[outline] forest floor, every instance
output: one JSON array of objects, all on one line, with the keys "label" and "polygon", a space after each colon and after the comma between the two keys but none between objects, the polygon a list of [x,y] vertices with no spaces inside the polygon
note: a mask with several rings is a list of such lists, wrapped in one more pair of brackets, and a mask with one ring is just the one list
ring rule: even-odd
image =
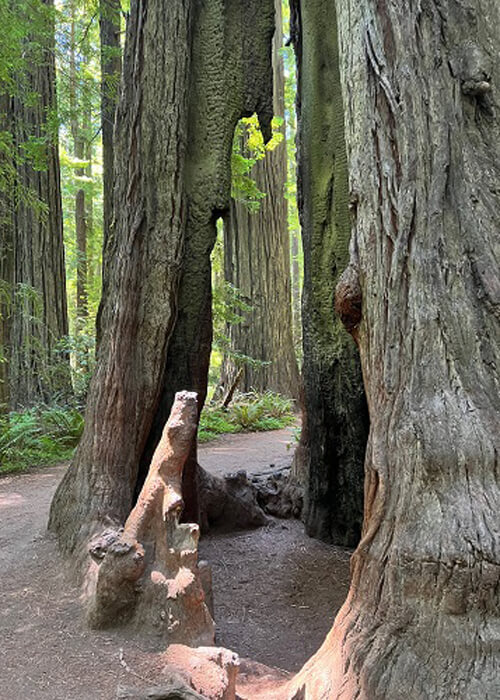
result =
[{"label": "forest floor", "polygon": [[[83,621],[78,590],[69,583],[53,539],[46,532],[49,505],[55,489],[67,466],[63,465],[0,478],[0,700],[113,700],[118,684],[129,686],[153,684],[160,678],[160,657],[143,641],[131,638],[119,631],[89,631]],[[349,577],[349,551],[307,538],[299,521],[270,519],[270,524],[257,530],[205,536],[200,543],[200,556],[212,565],[217,643],[264,664],[295,672],[320,645],[347,593]],[[200,462],[207,470],[219,475],[243,468],[249,473],[262,473],[291,463],[293,452],[287,445],[293,443],[292,428],[272,432],[226,436],[200,447]]]}]

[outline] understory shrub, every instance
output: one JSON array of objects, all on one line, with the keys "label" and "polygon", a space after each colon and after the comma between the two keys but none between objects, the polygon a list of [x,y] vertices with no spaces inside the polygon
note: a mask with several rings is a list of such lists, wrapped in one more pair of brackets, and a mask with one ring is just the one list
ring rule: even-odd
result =
[{"label": "understory shrub", "polygon": [[21,412],[13,412],[0,418],[0,474],[23,470],[31,466],[44,465],[66,460],[70,458],[81,436],[83,429],[83,417],[78,409],[71,407],[38,406]]},{"label": "understory shrub", "polygon": [[[31,467],[52,464],[70,459],[83,431],[83,416],[78,408],[66,406],[40,406],[17,412],[13,412],[0,417],[0,474],[18,471]],[[205,406],[201,416],[198,439],[201,443],[210,441],[222,434],[242,432],[275,430],[294,424],[293,401],[272,392],[260,393],[237,394],[228,409],[221,408],[220,404],[209,403]]]},{"label": "understory shrub", "polygon": [[198,435],[198,442],[207,442],[224,433],[229,433],[276,430],[294,424],[296,418],[293,412],[294,404],[292,400],[270,391],[263,394],[258,394],[253,392],[245,394],[237,394],[228,408],[224,409],[218,404],[210,402],[204,407],[201,417]]}]

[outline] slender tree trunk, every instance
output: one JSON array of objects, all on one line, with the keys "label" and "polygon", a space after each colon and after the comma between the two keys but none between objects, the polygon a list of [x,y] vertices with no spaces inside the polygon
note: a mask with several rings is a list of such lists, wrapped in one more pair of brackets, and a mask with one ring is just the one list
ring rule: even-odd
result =
[{"label": "slender tree trunk", "polygon": [[[108,519],[123,523],[132,505],[141,463],[147,467],[178,388],[198,391],[200,408],[205,397],[211,336],[210,252],[214,242],[218,215],[228,207],[230,190],[230,157],[234,128],[240,116],[257,111],[268,136],[272,114],[271,73],[272,1],[219,0],[201,4],[192,0],[174,0],[167,5],[159,0],[138,0],[131,5],[124,58],[124,77],[115,130],[115,195],[116,235],[111,236],[107,250],[105,293],[100,314],[102,331],[96,369],[89,392],[84,433],[72,466],[59,487],[52,505],[49,527],[56,532],[63,549],[71,552]],[[196,480],[194,447],[190,466],[186,464],[187,479]],[[196,494],[187,494],[188,501],[195,504]]]},{"label": "slender tree trunk", "polygon": [[[52,45],[46,47],[41,56],[32,60],[27,58],[28,69],[22,77],[22,87],[14,97],[4,99],[8,129],[12,135],[16,172],[16,182],[12,192],[5,195],[6,212],[2,221],[3,234],[1,279],[6,282],[11,298],[10,304],[4,305],[2,329],[5,362],[2,371],[5,388],[9,384],[8,396],[11,409],[70,395],[71,388],[68,358],[57,351],[57,342],[68,333],[58,146],[58,139],[53,126],[56,107],[53,29],[47,25],[39,42],[47,41],[46,36],[51,36]],[[25,144],[31,139],[39,139],[44,143],[40,163],[25,156]],[[24,95],[37,95],[36,100],[25,100]],[[46,0],[47,5],[52,6],[51,0]],[[31,47],[27,44],[27,57]]]},{"label": "slender tree trunk", "polygon": [[116,108],[118,100],[118,88],[121,71],[121,48],[120,37],[121,15],[121,0],[100,0],[99,6],[100,18],[101,74],[101,112],[103,163],[103,241],[105,247],[113,220],[113,133]]},{"label": "slender tree trunk", "polygon": [[75,200],[75,214],[77,254],[77,296],[76,309],[77,319],[80,323],[88,314],[87,283],[87,213],[85,192],[82,188],[76,191]]},{"label": "slender tree trunk", "polygon": [[299,258],[301,241],[299,231],[292,230],[291,253],[292,262],[291,267],[292,311],[292,324],[294,344],[295,347],[300,346],[302,342],[301,317],[301,290],[300,267]]},{"label": "slender tree trunk", "polygon": [[302,306],[303,334],[304,426],[299,454],[304,463],[298,470],[305,481],[305,521],[308,534],[343,545],[355,545],[359,541],[363,510],[363,464],[368,431],[368,417],[357,347],[334,313],[334,289],[340,274],[347,264],[350,232],[349,200],[335,10],[334,5],[323,0],[292,2],[292,32],[298,63],[298,199],[304,251],[304,281]]},{"label": "slender tree trunk", "polygon": [[[290,249],[285,192],[287,173],[286,143],[282,142],[254,166],[251,175],[260,190],[266,194],[257,213],[251,213],[243,203],[232,200],[228,215],[225,219],[224,235],[226,280],[236,286],[252,311],[244,313],[244,320],[228,329],[232,350],[266,363],[262,365],[246,364],[239,388],[246,392],[252,389],[260,391],[273,390],[298,399],[300,381],[293,343],[291,303]],[[281,0],[275,0],[276,28],[273,42],[274,114],[284,118],[284,81],[282,57]],[[229,355],[224,358],[221,385],[228,389],[239,369]]]},{"label": "slender tree trunk", "polygon": [[[87,287],[87,304],[88,302],[89,268],[89,260],[88,247],[89,241],[92,237],[94,232],[94,199],[93,188],[91,187],[87,197],[85,216],[87,233],[86,246],[86,265]],[[93,174],[93,145],[92,138],[88,136],[91,132],[91,115],[90,111],[86,115],[84,130],[86,135],[85,142],[85,160],[87,164],[85,167],[85,176],[89,182],[92,182]]]},{"label": "slender tree trunk", "polygon": [[500,342],[498,307],[498,232],[500,228],[500,120],[498,108],[500,5],[480,0],[473,6],[456,2],[382,3],[367,0],[337,2],[351,196],[354,212],[350,265],[337,289],[336,305],[359,344],[371,421],[366,463],[364,536],[354,555],[350,593],[325,644],[294,682],[313,699],[353,698],[398,700],[402,697],[477,700],[500,696],[498,669],[500,554],[499,424],[498,413]]},{"label": "slender tree trunk", "polygon": [[[8,413],[10,407],[9,364],[10,344],[9,344],[12,290],[14,286],[14,280],[13,267],[14,263],[13,250],[13,221],[12,210],[14,204],[7,191],[1,191],[0,196],[0,204],[2,212],[0,219],[0,348],[0,414]],[[11,131],[11,119],[10,98],[6,95],[0,95],[0,129],[8,133]],[[7,157],[3,155],[0,162],[3,169],[7,167]]]},{"label": "slender tree trunk", "polygon": [[[86,318],[88,314],[87,281],[87,211],[88,205],[84,188],[80,185],[75,194],[75,220],[77,263],[76,313],[77,319],[77,325],[81,325],[82,320]],[[82,108],[78,99],[78,80],[76,64],[75,10],[75,4],[71,3],[72,15],[70,27],[70,94],[71,128],[73,143],[73,155],[76,160],[84,161],[87,154],[86,144],[80,112]],[[75,177],[85,177],[85,167],[76,167],[75,172]]]}]

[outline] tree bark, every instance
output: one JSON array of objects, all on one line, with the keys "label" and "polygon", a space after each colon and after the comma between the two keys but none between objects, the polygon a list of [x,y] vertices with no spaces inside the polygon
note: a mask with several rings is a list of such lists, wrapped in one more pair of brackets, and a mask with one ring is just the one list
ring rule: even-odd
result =
[{"label": "tree bark", "polygon": [[305,483],[305,500],[304,517],[308,534],[341,545],[356,545],[359,541],[363,510],[363,464],[368,431],[368,418],[358,351],[333,309],[335,284],[347,263],[350,232],[349,200],[335,10],[333,3],[322,0],[313,0],[292,2],[292,34],[298,63],[298,92],[297,97],[298,199],[304,251],[304,278],[302,308],[303,338],[304,423],[298,456],[304,463],[295,469]]},{"label": "tree bark", "polygon": [[[87,278],[87,214],[88,204],[85,191],[81,185],[75,192],[75,222],[77,261],[76,310],[77,325],[81,325],[81,321],[87,317],[88,313]],[[70,59],[69,63],[70,81],[70,91],[71,131],[73,143],[73,155],[76,160],[85,161],[87,154],[86,141],[81,114],[83,107],[79,102],[78,79],[76,63],[76,54],[75,19],[76,5],[72,1],[71,8],[70,41]],[[75,177],[85,177],[85,167],[76,167],[75,172]]]},{"label": "tree bark", "polygon": [[[107,296],[106,286],[109,276],[106,267],[109,256],[106,251],[110,235],[111,228],[114,224],[113,205],[114,175],[114,127],[120,92],[122,61],[120,33],[121,23],[121,0],[99,0],[101,67],[101,118],[103,161],[103,221],[102,296]],[[100,311],[96,319],[96,344],[99,348],[102,332]]]},{"label": "tree bark", "polygon": [[292,260],[291,269],[291,275],[292,285],[291,289],[292,297],[292,323],[294,346],[300,348],[302,344],[301,301],[301,278],[299,258],[301,242],[300,232],[294,229],[291,233],[292,237],[291,246],[291,256]]},{"label": "tree bark", "polygon": [[500,556],[498,515],[500,511],[498,398],[500,351],[498,277],[498,232],[500,228],[500,122],[498,108],[500,6],[483,0],[469,6],[459,2],[381,3],[370,0],[337,2],[351,201],[355,203],[350,265],[337,290],[337,305],[359,344],[371,421],[366,460],[365,515],[362,540],[353,557],[351,591],[324,645],[293,683],[314,700],[346,698],[463,698],[469,700],[499,697],[498,665]]},{"label": "tree bark", "polygon": [[[210,252],[215,240],[215,221],[229,204],[231,147],[235,124],[240,117],[258,111],[265,133],[269,135],[272,104],[270,75],[273,8],[271,0],[242,3],[236,0],[200,3],[189,0],[176,0],[166,5],[158,0],[138,0],[132,3],[124,56],[124,77],[115,130],[115,183],[114,196],[116,224],[111,230],[107,251],[105,292],[100,313],[102,331],[95,374],[90,388],[84,433],[72,465],[53,500],[49,525],[66,551],[72,552],[108,519],[121,524],[130,510],[137,484],[147,469],[177,391],[185,389],[198,392],[200,411],[205,396],[211,340]],[[195,485],[195,447],[185,470]]]},{"label": "tree bark", "polygon": [[119,93],[118,88],[121,71],[121,48],[120,37],[121,15],[121,0],[100,0],[99,7],[100,31],[101,69],[101,121],[103,160],[103,242],[104,248],[109,235],[109,230],[113,220],[113,166],[114,158],[113,135],[115,116]]},{"label": "tree bark", "polygon": [[[20,90],[12,97],[5,99],[7,127],[11,134],[16,171],[16,181],[12,192],[5,194],[6,214],[3,221],[1,279],[6,282],[11,301],[3,313],[3,343],[6,362],[3,369],[4,379],[9,386],[9,408],[14,409],[67,396],[71,393],[69,358],[57,350],[57,344],[68,332],[58,145],[57,133],[54,133],[53,118],[56,108],[54,46],[54,34],[47,14],[42,35],[36,40],[44,46],[41,57],[30,59],[30,43],[26,48],[26,71],[19,79]],[[40,164],[22,154],[30,139],[41,139]],[[25,95],[36,94],[36,100],[26,100]],[[44,3],[51,7],[51,0]]]},{"label": "tree bark", "polygon": [[[228,214],[224,222],[224,258],[225,278],[238,289],[251,311],[242,313],[245,320],[228,328],[232,350],[265,363],[261,365],[245,364],[240,387],[242,391],[256,390],[262,392],[269,389],[298,399],[300,381],[293,343],[291,301],[290,249],[285,192],[287,174],[286,145],[284,141],[254,166],[251,175],[260,191],[266,195],[261,201],[259,210],[252,214],[243,203],[232,199]],[[273,99],[274,115],[284,118],[284,74],[281,54],[282,34],[281,0],[275,0],[276,27],[273,42]],[[224,359],[221,377],[221,384],[227,391],[239,369],[228,354]]]}]

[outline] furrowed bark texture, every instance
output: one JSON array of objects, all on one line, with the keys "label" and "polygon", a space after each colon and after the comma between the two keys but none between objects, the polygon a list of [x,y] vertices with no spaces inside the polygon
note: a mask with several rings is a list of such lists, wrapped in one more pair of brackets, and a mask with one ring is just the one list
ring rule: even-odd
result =
[{"label": "furrowed bark texture", "polygon": [[103,231],[104,247],[109,236],[109,231],[113,218],[113,134],[115,115],[118,99],[118,84],[121,72],[121,56],[120,33],[121,4],[120,0],[100,0],[99,7],[100,21],[101,71],[102,78],[101,89],[101,112],[103,163]]},{"label": "furrowed bark texture", "polygon": [[296,1],[292,3],[292,32],[298,63],[298,173],[299,207],[304,249],[304,280],[302,306],[303,332],[304,427],[300,455],[304,463],[299,469],[305,490],[304,518],[308,535],[343,545],[357,545],[360,536],[363,508],[364,457],[368,431],[368,418],[358,351],[355,344],[334,312],[334,289],[349,257],[350,222],[346,155],[334,3],[323,0]]},{"label": "furrowed bark texture", "polygon": [[[166,5],[158,0],[138,0],[132,3],[125,49],[122,90],[115,129],[115,225],[111,230],[106,251],[104,296],[100,313],[101,336],[96,370],[89,396],[84,434],[74,460],[53,501],[49,527],[57,532],[62,548],[71,551],[108,518],[122,524],[132,505],[140,465],[142,482],[177,390],[189,389],[198,392],[200,411],[205,397],[211,338],[210,254],[215,238],[215,220],[229,204],[231,143],[236,120],[257,110],[267,133],[272,113],[271,66],[271,40],[274,23],[272,0],[242,3],[237,0],[199,2],[176,0]],[[194,492],[195,451],[184,468]]]},{"label": "furrowed bark texture", "polygon": [[[21,197],[12,192],[7,195],[6,212],[3,216],[1,279],[6,282],[12,302],[4,311],[4,335],[2,341],[7,362],[2,370],[8,387],[8,404],[14,409],[52,400],[57,395],[67,397],[71,392],[69,359],[56,351],[57,342],[68,333],[58,145],[58,140],[51,124],[53,112],[56,108],[54,45],[43,48],[41,55],[27,60],[29,67],[22,79],[22,88],[16,96],[5,99],[7,127],[13,137],[13,153],[20,156],[30,139],[45,139],[40,164],[25,157],[17,160],[17,187],[26,193]],[[46,25],[43,38],[33,37],[37,42],[46,42],[52,31]],[[32,93],[38,96],[35,101],[26,101],[23,96]],[[30,48],[27,44],[26,55],[30,57]],[[44,4],[53,5],[49,0]]]},{"label": "furrowed bark texture", "polygon": [[[266,363],[260,366],[246,363],[238,388],[243,391],[262,391],[272,390],[298,399],[300,382],[293,344],[291,300],[290,248],[285,191],[287,173],[286,146],[284,141],[254,166],[251,175],[260,191],[265,194],[258,211],[252,214],[244,204],[233,199],[224,223],[224,257],[225,279],[237,287],[251,311],[242,313],[245,320],[230,327],[228,332],[232,350]],[[273,67],[274,115],[284,117],[284,74],[281,54],[282,34],[281,0],[275,0],[276,26],[273,42]],[[220,384],[227,390],[239,371],[231,357],[225,356]]]},{"label": "furrowed bark texture", "polygon": [[[498,367],[500,361],[498,251],[500,223],[500,126],[498,106],[500,75],[500,5],[480,0],[472,5],[456,2],[379,3],[374,0],[337,2],[351,195],[356,200],[351,265],[358,273],[362,297],[362,317],[357,329],[371,422],[366,461],[365,515],[362,540],[354,555],[350,594],[322,648],[295,680],[295,688],[305,687],[306,698],[417,698],[481,700],[500,696],[498,669],[500,551],[498,514],[500,510],[499,470]],[[349,306],[348,286],[342,282],[337,290],[345,309]]]},{"label": "furrowed bark texture", "polygon": [[[87,216],[89,204],[82,183],[80,189],[76,190],[74,203],[77,260],[76,265],[76,303],[77,331],[80,331],[81,321],[88,316],[87,267],[87,234],[89,221]],[[83,106],[78,100],[77,52],[79,48],[76,39],[76,17],[77,9],[75,0],[71,0],[70,5],[71,18],[70,27],[69,68],[70,87],[69,96],[71,116],[70,125],[72,137],[74,158],[79,161],[84,161],[87,156],[87,137],[85,131],[85,119]],[[78,167],[74,170],[76,178],[82,178],[87,174],[85,168]]]}]

